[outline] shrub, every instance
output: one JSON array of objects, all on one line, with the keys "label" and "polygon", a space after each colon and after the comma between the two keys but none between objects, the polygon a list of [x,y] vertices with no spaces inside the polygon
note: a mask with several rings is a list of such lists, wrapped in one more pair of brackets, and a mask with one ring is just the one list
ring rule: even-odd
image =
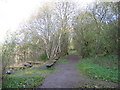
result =
[{"label": "shrub", "polygon": [[40,60],[49,60],[46,53],[45,53],[40,56]]}]

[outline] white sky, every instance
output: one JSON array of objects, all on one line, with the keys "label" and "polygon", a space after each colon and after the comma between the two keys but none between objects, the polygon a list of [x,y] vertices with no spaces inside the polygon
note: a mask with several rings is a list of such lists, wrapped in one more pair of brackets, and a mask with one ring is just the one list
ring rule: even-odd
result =
[{"label": "white sky", "polygon": [[4,42],[3,41],[5,37],[6,33],[6,31],[10,30],[8,31],[15,31],[17,28],[20,22],[21,23],[22,21],[26,21],[33,12],[35,12],[36,8],[41,5],[42,5],[43,1],[42,3],[42,0],[0,0],[0,42]]},{"label": "white sky", "polygon": [[[8,30],[12,32],[16,30],[17,30],[18,25],[23,22],[24,22],[30,18],[30,16],[36,12],[38,7],[42,6],[45,2],[50,1],[48,2],[52,1],[50,2],[57,1],[63,1],[61,0],[0,0],[0,43],[3,42],[5,37],[6,33]],[[96,0],[74,0],[72,1],[80,3],[82,2],[81,6],[82,5],[86,5],[84,4],[89,3],[94,1]]]}]

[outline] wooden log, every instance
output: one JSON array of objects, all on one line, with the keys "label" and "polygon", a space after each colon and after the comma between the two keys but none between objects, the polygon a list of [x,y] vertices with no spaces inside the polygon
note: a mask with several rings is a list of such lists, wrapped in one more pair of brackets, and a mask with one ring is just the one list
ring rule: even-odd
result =
[{"label": "wooden log", "polygon": [[33,62],[33,64],[42,64],[39,62]]},{"label": "wooden log", "polygon": [[45,67],[50,67],[54,65],[54,63],[50,63],[45,65],[47,66]]},{"label": "wooden log", "polygon": [[4,73],[8,74],[12,74],[12,71],[8,70]]},{"label": "wooden log", "polygon": [[27,62],[28,64],[32,64],[32,62]]},{"label": "wooden log", "polygon": [[53,60],[53,61],[55,64],[57,60]]},{"label": "wooden log", "polygon": [[55,56],[55,60],[58,60],[60,58],[56,57]]},{"label": "wooden log", "polygon": [[28,65],[28,67],[32,67],[32,65]]},{"label": "wooden log", "polygon": [[20,69],[26,69],[26,67],[20,67]]},{"label": "wooden log", "polygon": [[29,61],[29,62],[26,63],[30,64],[42,64],[39,62],[34,62]]},{"label": "wooden log", "polygon": [[30,64],[22,64],[26,67],[32,67],[32,65]]},{"label": "wooden log", "polygon": [[27,66],[29,64],[24,64],[22,65]]},{"label": "wooden log", "polygon": [[14,70],[13,69],[15,70],[20,69],[26,69],[28,67],[9,67],[10,70]]}]

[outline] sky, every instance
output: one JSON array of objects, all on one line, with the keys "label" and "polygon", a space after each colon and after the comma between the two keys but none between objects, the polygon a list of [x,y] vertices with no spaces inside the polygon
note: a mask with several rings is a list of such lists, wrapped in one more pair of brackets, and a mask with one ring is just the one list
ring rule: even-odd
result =
[{"label": "sky", "polygon": [[[39,7],[43,7],[41,6],[47,2],[54,2],[63,1],[61,0],[0,0],[0,43],[4,41],[6,34],[7,31],[12,32],[16,31],[20,23],[25,22],[28,20],[29,20],[30,16],[36,13],[38,8]],[[82,4],[80,5],[86,6],[86,4],[88,4],[89,2],[89,4],[94,1],[96,0],[73,0],[75,2],[81,3],[82,1]],[[71,0],[69,0],[71,1],[73,1]]]},{"label": "sky", "polygon": [[35,13],[36,12],[36,8],[41,5],[43,4],[42,0],[0,0],[0,42],[3,42],[5,38],[6,34],[7,31],[11,31],[12,32],[16,30],[17,30],[18,25],[22,22],[24,22],[33,14],[31,13]]}]

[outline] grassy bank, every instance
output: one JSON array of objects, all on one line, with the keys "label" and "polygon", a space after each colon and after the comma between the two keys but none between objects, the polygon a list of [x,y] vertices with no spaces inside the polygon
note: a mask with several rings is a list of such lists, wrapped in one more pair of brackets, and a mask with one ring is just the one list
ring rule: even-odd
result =
[{"label": "grassy bank", "polygon": [[65,59],[60,59],[59,58],[58,63],[67,63],[69,61]]},{"label": "grassy bank", "polygon": [[41,84],[44,78],[44,77],[35,76],[29,77],[19,77],[15,76],[17,77],[13,76],[15,77],[7,77],[5,81],[4,80],[3,88],[32,88],[36,86]]},{"label": "grassy bank", "polygon": [[82,59],[78,62],[80,63],[77,63],[77,66],[82,73],[90,78],[95,79],[99,79],[107,81],[118,82],[118,61],[117,56],[113,55],[109,55],[107,56],[103,56],[95,58],[93,57]]},{"label": "grassy bank", "polygon": [[25,70],[17,71],[14,73],[10,75],[6,75],[5,78],[3,85],[3,88],[33,88],[40,85],[44,79],[46,75],[47,75],[53,71],[54,70],[53,66],[52,68],[46,69],[41,69],[37,68],[29,70]]}]

